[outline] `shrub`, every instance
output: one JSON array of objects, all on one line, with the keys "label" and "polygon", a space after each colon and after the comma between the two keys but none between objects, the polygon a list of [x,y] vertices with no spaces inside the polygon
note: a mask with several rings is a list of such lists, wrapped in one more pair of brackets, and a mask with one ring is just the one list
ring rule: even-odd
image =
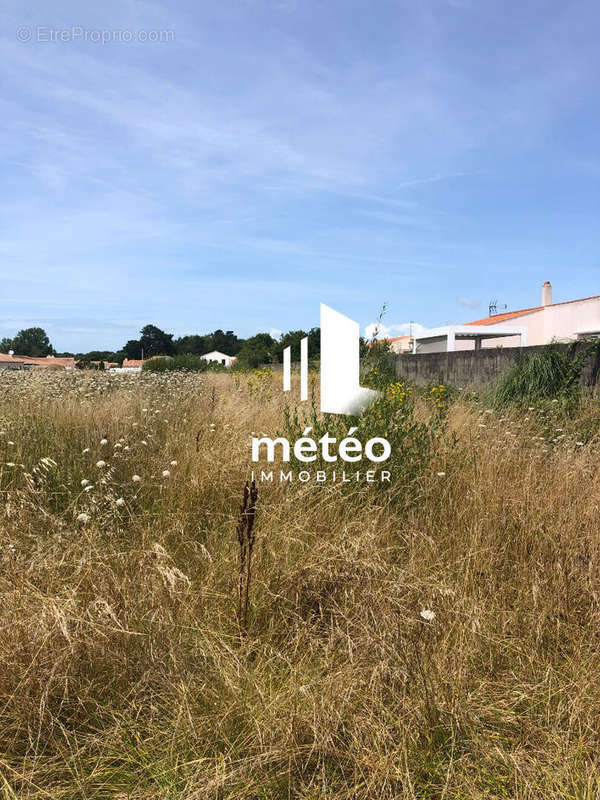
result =
[{"label": "shrub", "polygon": [[223,365],[216,362],[209,362],[199,356],[192,354],[183,354],[172,357],[159,357],[153,358],[145,362],[143,366],[144,371],[157,373],[158,372],[180,371],[203,372],[208,370],[218,372],[225,371],[227,368]]},{"label": "shrub", "polygon": [[572,349],[565,350],[554,344],[550,344],[540,351],[530,354],[522,354],[508,371],[498,379],[491,391],[491,401],[493,406],[500,407],[512,404],[526,405],[550,398],[561,398],[569,403],[579,400],[581,389],[580,380],[585,360],[590,351],[588,347],[575,357]]}]

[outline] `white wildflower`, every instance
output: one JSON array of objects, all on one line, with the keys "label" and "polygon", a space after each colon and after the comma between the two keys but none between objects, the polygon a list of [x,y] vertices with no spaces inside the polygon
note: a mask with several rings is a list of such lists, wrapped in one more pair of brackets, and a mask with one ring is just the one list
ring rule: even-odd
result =
[{"label": "white wildflower", "polygon": [[82,451],[82,455],[83,454],[89,453],[90,449],[91,448],[86,448]]},{"label": "white wildflower", "polygon": [[420,614],[421,618],[429,622],[434,620],[435,616],[436,616],[434,611],[429,609],[421,609]]},{"label": "white wildflower", "polygon": [[163,470],[162,473],[162,477],[166,478],[170,477],[170,471],[168,470]]},{"label": "white wildflower", "polygon": [[84,486],[84,491],[87,492],[91,491],[93,489],[93,485],[91,484],[90,484],[85,487]]},{"label": "white wildflower", "polygon": [[90,519],[90,515],[84,512],[83,512],[78,515],[77,520],[79,523],[86,524],[88,523]]},{"label": "white wildflower", "polygon": [[103,468],[106,466],[106,462],[102,460],[98,460],[100,461],[96,462],[96,467],[99,468]]},{"label": "white wildflower", "polygon": [[121,497],[116,500],[116,505],[117,507],[121,507],[125,506],[125,500]]},{"label": "white wildflower", "polygon": [[135,474],[132,476],[132,480],[134,483],[138,483],[141,482],[141,478],[139,475]]},{"label": "white wildflower", "polygon": [[438,477],[445,477],[446,473],[443,471],[441,471],[436,473]]},{"label": "white wildflower", "polygon": [[170,463],[171,466],[177,466],[178,464],[177,460],[172,460]]},{"label": "white wildflower", "polygon": [[81,480],[81,486],[85,488],[87,486],[91,483],[90,482],[88,479],[85,479]]},{"label": "white wildflower", "polygon": [[582,441],[577,441],[576,444],[578,446],[584,446],[584,442]]},{"label": "white wildflower", "polygon": [[108,440],[104,438],[102,440],[101,438],[100,445],[103,446],[104,446],[108,444]]}]

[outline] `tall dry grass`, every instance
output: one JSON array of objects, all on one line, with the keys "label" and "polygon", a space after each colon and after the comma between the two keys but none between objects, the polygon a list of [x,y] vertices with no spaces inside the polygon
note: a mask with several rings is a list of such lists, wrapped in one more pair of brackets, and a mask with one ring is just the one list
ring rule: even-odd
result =
[{"label": "tall dry grass", "polygon": [[268,380],[226,376],[0,375],[0,798],[179,798],[183,800],[361,798],[597,798],[600,794],[600,563],[597,407],[591,400],[565,420],[550,408],[488,414],[472,400],[456,401],[447,420],[458,438],[458,448],[438,448],[408,498],[375,487],[345,493],[339,484],[259,485],[247,636],[240,637],[237,619],[239,548],[236,531],[242,488],[250,469],[250,434],[282,429],[283,396]]}]

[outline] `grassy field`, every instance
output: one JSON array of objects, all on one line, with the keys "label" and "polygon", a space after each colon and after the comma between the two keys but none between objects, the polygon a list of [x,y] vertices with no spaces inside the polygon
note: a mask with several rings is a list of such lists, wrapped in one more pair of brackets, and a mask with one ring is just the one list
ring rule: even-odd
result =
[{"label": "grassy field", "polygon": [[547,400],[531,407],[493,410],[481,399],[435,387],[419,392],[395,383],[364,422],[365,431],[385,429],[394,445],[391,484],[259,484],[248,625],[241,631],[236,614],[240,555],[236,530],[243,485],[249,475],[251,435],[304,428],[270,373],[248,375],[0,373],[0,798],[176,798],[182,800],[437,798],[567,798],[592,800],[600,795],[600,542],[599,405],[591,397],[578,403]]}]

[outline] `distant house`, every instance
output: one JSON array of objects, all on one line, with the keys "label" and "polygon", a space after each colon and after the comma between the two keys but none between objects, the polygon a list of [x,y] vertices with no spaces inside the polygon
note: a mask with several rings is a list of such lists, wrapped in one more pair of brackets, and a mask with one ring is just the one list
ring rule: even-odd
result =
[{"label": "distant house", "polygon": [[0,369],[32,369],[36,368],[73,371],[75,367],[75,359],[72,357],[57,357],[53,356],[39,357],[35,357],[15,355],[12,350],[7,354],[0,354]]},{"label": "distant house", "polygon": [[8,354],[0,353],[0,370],[17,370],[32,369],[34,365],[22,357],[16,356],[11,352]]},{"label": "distant house", "polygon": [[22,356],[19,358],[23,358],[40,368],[49,369],[72,371],[75,369],[75,361],[74,357],[58,357],[49,355],[45,357],[36,357]]},{"label": "distant house", "polygon": [[218,351],[213,351],[203,355],[200,357],[206,361],[219,363],[227,367],[231,367],[236,360],[236,358],[225,354]]},{"label": "distant house", "polygon": [[448,325],[438,328],[421,331],[416,335],[413,351],[420,353],[502,347],[522,347],[548,344],[554,341],[567,342],[600,337],[600,295],[556,303],[552,302],[552,284],[546,280],[541,289],[541,302],[539,306],[496,314],[461,325]]},{"label": "distant house", "polygon": [[99,370],[102,363],[104,370],[108,370],[119,366],[119,362],[115,362],[95,360],[96,361],[90,361],[89,364]]},{"label": "distant house", "polygon": [[121,367],[116,366],[110,368],[110,372],[141,372],[144,360],[140,359],[124,359]]},{"label": "distant house", "polygon": [[413,337],[409,335],[405,335],[403,336],[388,338],[387,341],[392,351],[398,353],[403,353],[412,352],[413,346]]},{"label": "distant house", "polygon": [[[492,326],[508,327],[518,325],[526,328],[526,346],[547,344],[553,341],[568,342],[600,335],[600,295],[556,303],[552,299],[552,284],[546,280],[541,289],[541,306],[493,315],[467,324],[471,326]],[[502,344],[506,346],[518,346],[519,341],[515,338],[502,341],[488,339],[483,346],[492,347]]]}]

